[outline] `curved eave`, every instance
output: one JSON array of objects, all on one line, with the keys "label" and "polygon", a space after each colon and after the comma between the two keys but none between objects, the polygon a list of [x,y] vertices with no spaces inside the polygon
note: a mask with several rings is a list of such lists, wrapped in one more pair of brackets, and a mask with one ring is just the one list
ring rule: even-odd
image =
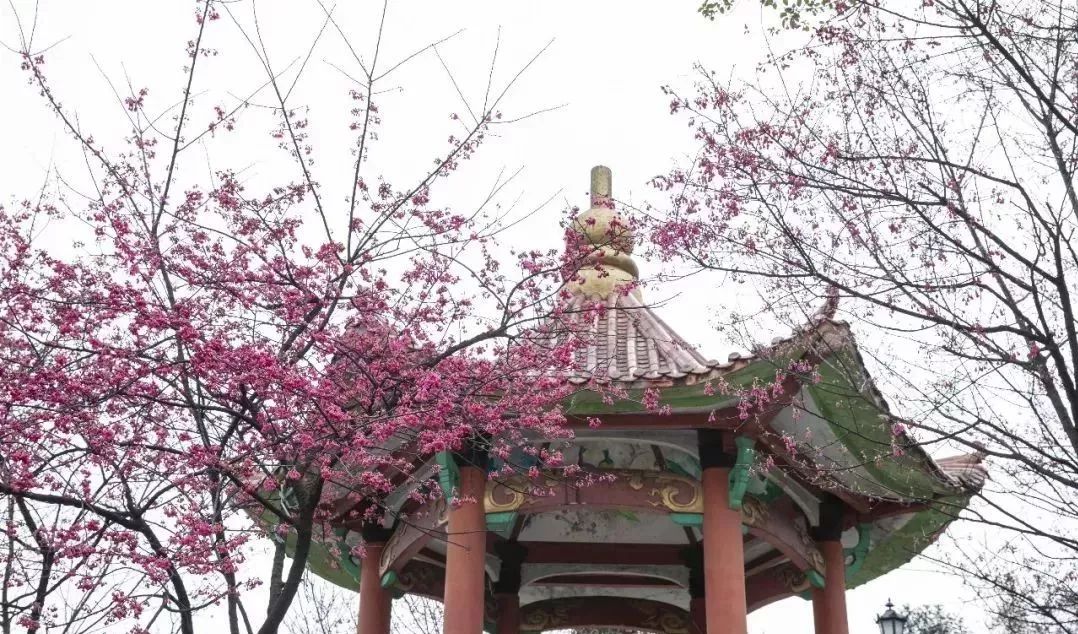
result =
[{"label": "curved eave", "polygon": [[[951,469],[936,462],[902,425],[897,431],[894,424],[901,421],[891,413],[891,408],[868,372],[848,324],[827,320],[827,330],[819,339],[819,354],[823,361],[816,366],[821,379],[816,383],[806,385],[805,390],[812,398],[820,416],[827,422],[835,436],[844,446],[855,463],[862,465],[878,483],[899,497],[912,501],[929,501],[947,497],[967,495],[983,483],[983,478],[966,481],[954,475],[957,469],[984,470],[979,465],[980,457],[952,458]],[[953,463],[957,459],[965,462]]]},{"label": "curved eave", "polygon": [[[581,376],[569,377],[568,381],[582,387],[562,403],[568,416],[588,416],[645,413],[649,411],[642,403],[645,390],[656,389],[660,391],[662,405],[669,407],[671,413],[705,413],[736,405],[738,397],[715,390],[716,382],[722,381],[735,389],[748,387],[759,381],[773,381],[777,371],[787,369],[791,363],[804,357],[820,334],[813,328],[782,339],[777,339],[769,346],[750,354],[732,353],[726,362],[710,361],[691,370],[649,377],[645,375],[621,375],[614,380],[602,374],[591,378]],[[614,394],[614,398],[607,398],[608,393]]]},{"label": "curved eave", "polygon": [[[735,388],[751,386],[755,380],[774,379],[775,371],[788,369],[790,363],[815,354],[837,337],[852,338],[845,323],[823,318],[814,318],[810,325],[787,337],[774,339],[770,345],[758,348],[753,353],[731,353],[725,362],[705,361],[694,351],[691,356],[697,360],[677,370],[647,373],[633,372],[614,372],[570,375],[566,382],[580,386],[580,390],[564,401],[569,415],[646,412],[638,397],[647,389],[659,389],[662,394],[662,404],[670,406],[673,411],[699,411],[703,408],[729,405],[733,398],[719,393],[708,395],[707,384],[722,380]],[[676,338],[679,348],[689,349],[687,344],[643,306],[640,315],[646,314],[662,325],[668,338]],[[626,392],[629,398],[617,399],[612,403],[604,402],[603,392],[611,391]],[[614,312],[626,309],[610,309]]]},{"label": "curved eave", "polygon": [[[312,573],[344,589],[358,591],[360,575],[360,562],[354,560],[349,553],[349,545],[345,543],[331,544],[332,539],[321,539],[315,535],[310,544],[306,566]],[[281,539],[274,536],[275,516],[267,510],[260,515],[248,506],[244,511],[264,530],[271,540]],[[285,552],[290,559],[294,554],[296,543],[295,534],[290,531],[285,540]]]},{"label": "curved eave", "polygon": [[930,508],[914,513],[901,527],[887,535],[878,543],[873,543],[861,565],[854,571],[847,572],[847,588],[852,589],[869,582],[908,563],[934,543],[952,521],[968,506],[973,493],[938,501]]},{"label": "curved eave", "polygon": [[[805,386],[804,390],[810,397],[817,417],[825,421],[834,437],[843,446],[850,466],[857,465],[868,473],[879,490],[888,492],[890,498],[914,500],[929,500],[939,495],[950,495],[962,492],[950,479],[945,477],[928,454],[904,434],[895,435],[885,408],[849,382],[848,368],[840,370],[830,360],[817,367],[821,380],[817,383]],[[828,439],[820,438],[819,442],[826,443]]]},{"label": "curved eave", "polygon": [[[310,571],[320,577],[346,590],[359,591],[359,563],[351,562],[342,562],[335,558],[328,548],[321,541],[313,540],[308,558],[307,566]],[[290,556],[294,550],[290,546],[287,550]]]},{"label": "curved eave", "polygon": [[876,493],[862,492],[866,498],[887,492],[886,499],[922,501],[963,494],[967,489],[964,483],[946,473],[905,430],[895,435],[890,406],[876,387],[867,371],[848,324],[819,316],[809,326],[750,355],[732,355],[728,363],[712,365],[704,372],[659,380],[599,381],[595,390],[582,389],[563,401],[566,414],[577,419],[598,417],[612,423],[619,415],[658,415],[644,405],[644,391],[656,388],[660,393],[660,403],[671,415],[708,414],[736,406],[738,396],[716,392],[712,387],[720,380],[736,390],[756,383],[773,381],[777,370],[788,368],[791,362],[807,358],[817,362],[820,382],[804,384],[804,392],[810,396],[818,416],[825,421],[834,437],[845,449],[852,464],[860,465],[873,482]]}]

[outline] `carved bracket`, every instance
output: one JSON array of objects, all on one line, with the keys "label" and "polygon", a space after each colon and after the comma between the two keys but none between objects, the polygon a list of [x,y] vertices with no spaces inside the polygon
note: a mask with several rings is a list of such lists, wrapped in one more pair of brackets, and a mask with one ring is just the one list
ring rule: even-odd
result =
[{"label": "carved bracket", "polygon": [[488,531],[499,533],[503,533],[512,529],[515,524],[518,515],[516,511],[506,511],[500,512],[486,513],[486,524]]},{"label": "carved bracket", "polygon": [[353,559],[346,541],[347,536],[349,532],[348,528],[339,527],[334,529],[334,533],[339,541],[340,553],[339,561],[341,568],[357,580],[360,578],[360,564]]},{"label": "carved bracket", "polygon": [[805,571],[806,583],[822,587],[826,566],[823,556],[811,535],[804,516],[800,514],[793,502],[786,497],[769,505],[751,496],[746,496],[741,512],[743,525],[753,534],[769,543],[788,557],[796,569]]},{"label": "carved bracket", "polygon": [[382,576],[390,570],[398,570],[425,546],[435,535],[443,533],[448,520],[449,505],[444,497],[439,497],[426,507],[426,512],[407,522],[400,523],[384,547],[379,565],[379,571]]},{"label": "carved bracket", "polygon": [[439,484],[445,498],[449,499],[459,487],[460,477],[459,469],[451,452],[447,451],[443,451],[436,454],[436,463],[440,466],[438,477]]},{"label": "carved bracket", "polygon": [[862,523],[858,525],[858,541],[855,548],[845,549],[844,554],[848,557],[852,556],[852,560],[847,566],[847,575],[855,573],[860,569],[869,550],[871,543],[871,523]]},{"label": "carved bracket", "polygon": [[400,572],[396,581],[395,590],[408,594],[430,598],[441,601],[443,597],[445,583],[444,568],[430,563],[418,561],[412,561],[405,565]]},{"label": "carved bracket", "polygon": [[729,508],[733,510],[740,510],[748,487],[751,468],[756,459],[755,440],[744,436],[740,436],[735,439],[737,450],[736,461],[729,474]]},{"label": "carved bracket", "polygon": [[669,516],[673,522],[681,526],[701,528],[703,525],[703,515],[699,513],[671,513]]}]

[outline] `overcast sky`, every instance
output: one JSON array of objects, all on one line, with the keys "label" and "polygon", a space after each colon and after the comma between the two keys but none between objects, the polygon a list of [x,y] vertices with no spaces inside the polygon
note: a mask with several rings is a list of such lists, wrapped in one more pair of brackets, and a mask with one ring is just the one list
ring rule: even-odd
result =
[{"label": "overcast sky", "polygon": [[[462,210],[482,199],[501,173],[520,172],[499,198],[504,205],[535,211],[504,240],[518,247],[556,247],[560,238],[559,220],[568,205],[586,205],[589,167],[601,163],[613,168],[615,197],[635,203],[663,201],[646,181],[691,156],[695,147],[684,119],[670,116],[662,85],[691,88],[697,62],[725,77],[748,77],[768,44],[759,34],[760,9],[747,0],[739,13],[711,23],[696,14],[696,0],[656,3],[599,1],[397,3],[390,5],[378,64],[386,69],[428,43],[462,31],[438,47],[441,60],[429,51],[407,63],[375,86],[385,125],[370,162],[395,182],[413,181],[430,163],[454,130],[449,113],[468,114],[459,92],[474,110],[482,103],[495,44],[499,43],[493,85],[502,86],[542,48],[550,46],[514,85],[501,109],[508,119],[551,108],[558,108],[500,128],[480,157],[435,194]],[[124,96],[128,85],[148,88],[149,111],[162,111],[181,97],[185,43],[194,35],[193,3],[179,0],[41,0],[34,35],[37,47],[56,44],[47,54],[46,67],[57,95],[99,141],[116,151],[128,126],[108,81]],[[200,180],[213,169],[240,168],[251,185],[295,178],[269,138],[269,119],[258,105],[270,103],[269,95],[257,92],[266,76],[230,16],[225,15],[209,33],[206,45],[218,51],[196,80],[195,114],[205,122],[215,104],[230,107],[254,94],[233,135],[221,136],[182,165],[188,180]],[[0,54],[0,196],[5,202],[35,195],[50,172],[76,187],[86,184],[83,158],[61,132],[12,53]],[[331,26],[318,42],[295,88],[293,102],[309,108],[317,177],[327,191],[342,196],[349,178],[348,89],[357,63]],[[847,595],[852,633],[876,632],[873,619],[889,596],[899,603],[942,603],[976,624],[980,613],[954,578],[932,572],[928,562],[916,562]],[[713,279],[700,278],[648,293],[676,296],[661,314],[708,357],[721,358],[731,351],[712,325],[737,296]],[[259,0],[258,22],[273,64],[291,82],[321,27],[323,14],[316,0]],[[794,597],[752,614],[749,627],[757,634],[811,632],[811,604]],[[352,1],[333,12],[357,52],[370,62],[382,4]],[[13,10],[0,5],[0,42],[15,48],[18,40]],[[33,23],[34,0],[13,0],[26,31]],[[254,22],[248,2],[235,2],[235,18],[252,33]],[[57,227],[42,237],[56,245],[69,243],[72,237]],[[655,263],[640,262],[645,274],[657,271]]]}]

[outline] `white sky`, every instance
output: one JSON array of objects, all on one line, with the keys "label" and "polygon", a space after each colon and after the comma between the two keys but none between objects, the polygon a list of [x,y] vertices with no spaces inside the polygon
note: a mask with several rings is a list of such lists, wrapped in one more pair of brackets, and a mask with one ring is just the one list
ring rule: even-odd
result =
[{"label": "white sky", "polygon": [[[508,118],[563,104],[561,109],[501,129],[480,156],[435,195],[461,210],[482,198],[500,169],[523,172],[505,191],[502,200],[528,210],[556,197],[504,238],[517,247],[557,247],[560,237],[559,220],[566,204],[585,205],[589,167],[601,163],[613,168],[615,197],[635,202],[663,200],[646,183],[696,149],[683,118],[668,115],[668,99],[658,88],[665,83],[690,89],[696,61],[722,75],[747,76],[764,48],[757,3],[743,0],[743,11],[712,24],[696,14],[697,0],[661,3],[549,0],[545,2],[396,2],[389,9],[381,59],[392,63],[435,39],[465,29],[438,49],[468,99],[481,101],[495,40],[502,33],[494,84],[502,83],[549,41],[553,44],[515,86],[503,110]],[[135,87],[149,87],[149,109],[156,112],[180,98],[184,43],[194,35],[193,3],[175,0],[41,0],[35,38],[37,46],[59,43],[46,57],[53,88],[84,126],[115,151],[128,125],[105,80],[105,75],[125,93],[125,74]],[[388,77],[380,88],[393,90],[379,97],[386,124],[369,169],[407,182],[427,168],[453,129],[447,114],[465,110],[438,58],[426,53]],[[83,162],[27,81],[15,54],[0,50],[0,200],[35,197],[51,164],[70,183],[85,183]],[[329,64],[356,69],[332,26],[321,39],[294,94],[297,105],[309,105],[317,173],[329,201],[341,201],[350,176],[347,79]],[[964,602],[965,594],[958,580],[929,571],[930,564],[917,562],[848,594],[852,634],[876,632],[873,619],[889,596],[901,603],[943,603],[977,625],[982,608]],[[220,50],[196,81],[196,115],[204,122],[217,103],[233,105],[227,94],[248,95],[264,81],[264,75],[227,15],[211,31],[206,45]],[[251,185],[297,178],[269,140],[266,114],[242,114],[236,135],[215,139],[209,151],[214,167],[244,168]],[[661,294],[683,293],[662,317],[709,356],[722,357],[729,351],[712,327],[713,316],[730,309],[735,294],[713,279],[695,278]],[[259,0],[259,16],[266,45],[278,68],[307,53],[323,17],[316,0]],[[749,627],[757,634],[812,632],[811,605],[795,597],[752,614]],[[357,50],[369,61],[381,5],[373,2],[344,2],[334,14]],[[15,47],[18,37],[10,6],[0,6],[0,42]],[[189,179],[203,178],[208,167],[205,152],[194,151],[182,166]],[[33,0],[13,0],[26,28],[33,17]],[[56,228],[42,237],[59,245],[71,242],[71,236]],[[251,25],[249,2],[235,2],[235,12],[245,25]],[[252,102],[269,104],[269,95],[258,95]],[[641,262],[645,275],[656,266]]]}]

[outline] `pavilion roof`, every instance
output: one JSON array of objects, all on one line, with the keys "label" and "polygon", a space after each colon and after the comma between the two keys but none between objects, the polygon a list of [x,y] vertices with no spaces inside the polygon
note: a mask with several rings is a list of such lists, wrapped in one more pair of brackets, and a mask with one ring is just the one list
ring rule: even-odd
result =
[{"label": "pavilion roof", "polygon": [[663,380],[678,380],[687,377],[705,377],[733,366],[733,362],[721,363],[704,357],[673,330],[635,293],[614,292],[598,302],[579,294],[573,296],[568,307],[570,311],[591,312],[591,327],[587,337],[587,345],[576,353],[575,372],[568,378],[572,383],[582,384],[595,380],[601,382],[613,381],[634,385]]},{"label": "pavilion roof", "polygon": [[[767,380],[790,361],[809,356],[823,360],[824,386],[805,386],[806,393],[822,410],[832,406],[831,428],[819,443],[839,442],[848,450],[844,458],[819,454],[840,472],[860,462],[877,462],[894,444],[908,449],[909,456],[889,456],[863,481],[885,481],[876,490],[889,489],[900,498],[969,493],[980,489],[986,477],[982,453],[976,452],[935,460],[902,428],[896,433],[891,425],[899,420],[869,374],[848,323],[837,319],[838,294],[830,294],[820,307],[786,337],[779,337],[746,353],[731,353],[724,362],[704,356],[668,325],[644,299],[636,265],[631,256],[635,243],[630,223],[621,217],[613,204],[610,169],[598,165],[591,172],[591,206],[573,221],[571,230],[590,252],[576,276],[566,283],[571,293],[566,310],[585,316],[584,347],[577,351],[569,382],[580,385],[612,385],[627,390],[661,388],[664,402],[673,412],[706,411],[730,406],[730,396],[693,388],[721,378],[743,388],[759,379]],[[574,415],[614,415],[641,411],[640,398],[610,403],[581,394],[566,407]],[[841,371],[824,366],[846,365]],[[901,479],[905,487],[893,488]]]},{"label": "pavilion roof", "polygon": [[832,297],[800,328],[787,337],[773,339],[770,346],[758,349],[755,353],[732,352],[724,362],[705,356],[684,339],[659,316],[654,305],[644,301],[636,263],[632,259],[634,238],[631,226],[615,209],[611,193],[611,174],[609,168],[598,166],[592,169],[591,207],[577,216],[570,227],[585,249],[584,263],[566,284],[571,296],[563,309],[568,314],[582,315],[587,322],[580,334],[586,345],[576,352],[574,368],[568,378],[573,384],[612,383],[626,389],[696,383],[716,378],[743,368],[754,360],[827,324],[842,328],[845,324],[833,321],[838,299]]},{"label": "pavilion roof", "polygon": [[976,491],[982,488],[988,477],[988,471],[983,462],[985,457],[984,452],[973,452],[936,459],[936,464],[945,475],[963,488],[970,491]]},{"label": "pavilion roof", "polygon": [[847,329],[846,323],[833,319],[836,300],[830,299],[809,318],[808,323],[786,337],[773,338],[770,345],[757,348],[752,352],[732,352],[722,361],[705,356],[683,338],[662,319],[653,305],[646,303],[638,289],[628,292],[613,292],[599,299],[578,293],[572,296],[566,308],[568,312],[587,314],[591,321],[585,337],[586,345],[576,352],[574,369],[567,379],[574,384],[585,384],[593,381],[601,384],[613,382],[627,389],[692,384],[718,378],[744,368],[754,362],[768,358],[781,348],[812,336]]}]

